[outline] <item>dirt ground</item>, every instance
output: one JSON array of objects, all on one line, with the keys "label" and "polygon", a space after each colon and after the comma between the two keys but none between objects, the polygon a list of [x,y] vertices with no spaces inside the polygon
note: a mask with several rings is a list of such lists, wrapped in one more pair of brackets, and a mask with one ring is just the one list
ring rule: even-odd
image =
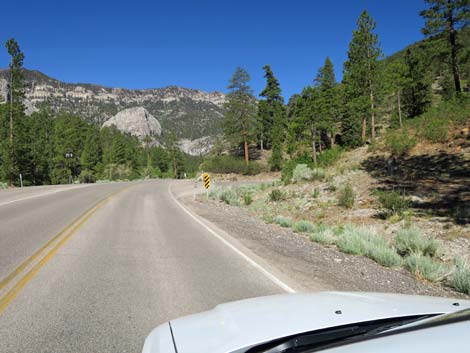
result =
[{"label": "dirt ground", "polygon": [[265,260],[271,265],[293,280],[305,291],[320,290],[363,291],[384,292],[465,298],[469,297],[458,293],[443,286],[420,281],[403,269],[391,269],[383,267],[369,259],[360,256],[348,255],[339,251],[334,247],[326,247],[312,242],[305,236],[294,232],[290,229],[271,224],[266,224],[260,219],[250,214],[248,210],[238,207],[232,206],[216,201],[208,201],[203,198],[194,200],[189,197],[183,200],[195,213],[213,223],[239,241],[246,247]]}]

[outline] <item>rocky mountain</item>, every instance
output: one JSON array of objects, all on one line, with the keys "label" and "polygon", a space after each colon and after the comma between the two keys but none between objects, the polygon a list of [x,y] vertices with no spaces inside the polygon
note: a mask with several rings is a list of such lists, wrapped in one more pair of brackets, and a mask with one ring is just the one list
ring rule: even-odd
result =
[{"label": "rocky mountain", "polygon": [[[61,82],[38,71],[24,70],[24,76],[27,84],[25,104],[29,113],[44,106],[56,111],[63,111],[75,113],[83,118],[101,125],[120,112],[129,108],[140,107],[145,108],[149,114],[159,121],[164,132],[168,130],[174,132],[178,138],[192,141],[202,137],[217,135],[221,130],[220,123],[223,116],[223,104],[225,100],[225,94],[218,92],[209,92],[173,86],[162,88],[130,90],[132,89],[112,88],[92,84],[80,83],[75,84]],[[0,97],[6,97],[8,70],[0,70]]]},{"label": "rocky mountain", "polygon": [[135,107],[123,110],[119,112],[113,117],[106,121],[103,125],[103,127],[107,127],[114,126],[121,131],[128,133],[139,138],[142,142],[146,142],[146,138],[149,137],[151,142],[158,142],[161,136],[162,132],[161,126],[157,119],[152,115],[143,107]]}]

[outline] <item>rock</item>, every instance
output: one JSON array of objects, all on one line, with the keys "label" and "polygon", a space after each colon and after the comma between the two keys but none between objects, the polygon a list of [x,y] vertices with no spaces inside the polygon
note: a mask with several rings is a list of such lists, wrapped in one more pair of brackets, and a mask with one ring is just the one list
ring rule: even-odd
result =
[{"label": "rock", "polygon": [[162,131],[161,126],[157,119],[152,115],[143,107],[136,107],[130,108],[121,111],[104,123],[102,127],[109,127],[114,126],[122,132],[128,133],[139,138],[140,141],[144,141],[147,136],[150,137],[153,144],[157,143],[161,135]]},{"label": "rock", "polygon": [[195,156],[205,155],[210,152],[213,145],[213,138],[208,136],[200,138],[194,140],[186,139],[180,139],[179,144],[180,148],[186,153],[190,155]]},{"label": "rock", "polygon": [[[115,112],[138,106],[146,109],[166,127],[181,139],[195,140],[202,137],[211,136],[221,133],[220,125],[224,115],[225,94],[218,92],[205,92],[200,90],[174,86],[160,88],[138,89],[110,88],[94,84],[61,82],[38,71],[24,69],[23,74],[25,81],[25,104],[29,114],[44,104],[53,112],[68,112],[100,125],[111,118]],[[7,89],[8,70],[0,69],[0,103],[5,100]]]}]

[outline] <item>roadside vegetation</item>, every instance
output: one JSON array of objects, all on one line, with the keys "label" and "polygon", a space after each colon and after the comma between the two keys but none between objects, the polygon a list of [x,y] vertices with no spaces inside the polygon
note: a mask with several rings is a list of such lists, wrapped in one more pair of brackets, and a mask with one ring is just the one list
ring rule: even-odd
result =
[{"label": "roadside vegetation", "polygon": [[[244,207],[253,212],[267,223],[275,224],[285,228],[290,228],[295,232],[306,236],[312,241],[325,246],[333,246],[342,252],[353,255],[364,256],[385,267],[396,268],[404,268],[419,279],[434,283],[441,283],[448,286],[461,293],[470,294],[470,267],[463,257],[450,260],[443,257],[444,250],[441,242],[433,237],[424,235],[420,229],[405,222],[391,235],[382,234],[373,227],[351,223],[330,225],[320,220],[316,222],[304,219],[295,219],[300,215],[305,215],[305,212],[297,213],[288,211],[307,203],[292,192],[286,191],[281,197],[280,185],[276,183],[264,183],[252,185],[245,185],[237,187],[219,187],[212,190],[209,194],[211,198],[225,203],[229,205]],[[291,216],[275,213],[283,210]],[[250,195],[250,202],[244,202],[246,195]],[[282,207],[273,207],[274,203]]]}]

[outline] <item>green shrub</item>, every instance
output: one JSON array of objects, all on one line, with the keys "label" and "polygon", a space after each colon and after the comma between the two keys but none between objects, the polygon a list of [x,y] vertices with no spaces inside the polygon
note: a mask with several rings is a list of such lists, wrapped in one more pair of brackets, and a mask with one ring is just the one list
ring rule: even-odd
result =
[{"label": "green shrub", "polygon": [[92,171],[85,169],[83,170],[82,170],[80,174],[79,179],[81,183],[95,183],[96,181],[96,177]]},{"label": "green shrub", "polygon": [[325,150],[320,154],[317,157],[317,162],[318,166],[323,167],[327,167],[331,165],[337,161],[342,155],[343,154],[343,150],[339,146],[335,146],[333,147]]},{"label": "green shrub", "polygon": [[351,225],[349,225],[344,228],[344,232],[339,238],[337,245],[340,250],[346,253],[365,256],[386,267],[393,267],[401,265],[401,258],[391,246],[387,243],[386,239],[374,233],[369,229],[362,227],[358,227]]},{"label": "green shrub", "polygon": [[456,260],[456,269],[451,278],[451,282],[450,283],[453,288],[460,292],[470,295],[470,266],[466,263],[461,260]]},{"label": "green shrub", "polygon": [[292,227],[293,223],[292,220],[286,217],[279,215],[275,217],[274,222],[275,223],[283,227],[289,228]]},{"label": "green shrub", "polygon": [[333,245],[337,243],[337,237],[335,236],[333,231],[329,228],[323,225],[319,225],[311,234],[310,236],[310,240],[324,245]]},{"label": "green shrub", "polygon": [[416,145],[417,141],[414,137],[410,136],[410,135],[407,129],[401,129],[397,130],[393,130],[388,132],[386,136],[386,147],[390,150],[393,155],[399,156],[403,155],[407,153]]},{"label": "green shrub", "polygon": [[229,205],[239,206],[240,204],[239,198],[236,192],[236,191],[231,188],[221,188],[219,192],[216,194],[219,200]]},{"label": "green shrub", "polygon": [[412,254],[404,259],[405,268],[409,271],[413,273],[417,276],[425,279],[431,282],[438,282],[443,280],[447,272],[447,268],[442,264],[436,261],[429,257],[418,254]]},{"label": "green shrub", "polygon": [[270,201],[277,202],[275,201],[279,201],[283,199],[284,199],[285,195],[284,194],[281,190],[277,189],[274,189],[270,192],[269,197]]},{"label": "green shrub", "polygon": [[367,248],[367,252],[366,256],[385,267],[393,267],[400,266],[402,262],[401,258],[394,249],[389,247],[387,244],[383,244],[377,243],[378,244],[371,243]]},{"label": "green shrub", "polygon": [[356,195],[353,189],[349,183],[348,183],[340,189],[338,199],[338,205],[347,208],[351,208],[353,207],[355,203]]},{"label": "green shrub", "polygon": [[243,158],[233,156],[225,155],[217,156],[207,157],[201,165],[201,169],[208,172],[217,173],[232,173],[248,175],[253,175],[258,174],[263,170],[260,164],[254,161],[250,161],[247,166]]},{"label": "green shrub", "polygon": [[311,232],[315,229],[315,225],[312,223],[308,221],[304,220],[299,220],[301,221],[296,222],[293,227],[294,231],[299,232],[305,233],[309,233]]},{"label": "green shrub", "polygon": [[403,228],[398,231],[395,237],[395,245],[399,253],[403,256],[409,255],[415,253],[422,255],[433,257],[437,255],[439,250],[439,243],[434,239],[423,236],[422,232],[416,227],[409,228]]},{"label": "green shrub", "polygon": [[312,193],[312,197],[315,199],[319,197],[320,195],[320,190],[318,188],[314,188]]},{"label": "green shrub", "polygon": [[275,223],[275,219],[274,215],[273,215],[270,213],[265,213],[267,214],[263,214],[262,218],[264,222],[269,223],[267,224]]},{"label": "green shrub", "polygon": [[320,180],[320,181],[325,179],[326,175],[326,173],[324,169],[320,168],[313,168],[312,171],[312,180]]},{"label": "green shrub", "polygon": [[243,198],[245,206],[246,205],[250,205],[253,201],[253,199],[251,193],[247,192],[243,194]]},{"label": "green shrub", "polygon": [[308,180],[312,180],[313,176],[313,171],[306,165],[308,164],[299,164],[293,169],[292,180],[294,182],[296,182]]},{"label": "green shrub", "polygon": [[8,187],[8,183],[2,182],[0,182],[0,189],[7,189]]},{"label": "green shrub", "polygon": [[429,141],[436,143],[439,142],[446,142],[448,139],[449,121],[444,116],[440,116],[424,120],[422,126],[421,132],[423,137]]},{"label": "green shrub", "polygon": [[284,163],[282,169],[281,177],[281,181],[285,184],[287,184],[291,182],[293,176],[293,172],[297,165],[300,164],[306,164],[307,166],[311,165],[312,161],[311,157],[306,155],[304,155],[304,156],[289,160]]},{"label": "green shrub", "polygon": [[402,216],[404,212],[408,210],[410,206],[410,200],[405,196],[401,194],[397,191],[378,191],[378,200],[382,207],[386,212],[388,216],[396,214],[397,215]]},{"label": "green shrub", "polygon": [[371,235],[371,231],[363,227],[358,227],[351,225],[347,225],[337,244],[338,248],[343,252],[356,255],[365,255],[367,251],[366,244],[367,240]]}]

